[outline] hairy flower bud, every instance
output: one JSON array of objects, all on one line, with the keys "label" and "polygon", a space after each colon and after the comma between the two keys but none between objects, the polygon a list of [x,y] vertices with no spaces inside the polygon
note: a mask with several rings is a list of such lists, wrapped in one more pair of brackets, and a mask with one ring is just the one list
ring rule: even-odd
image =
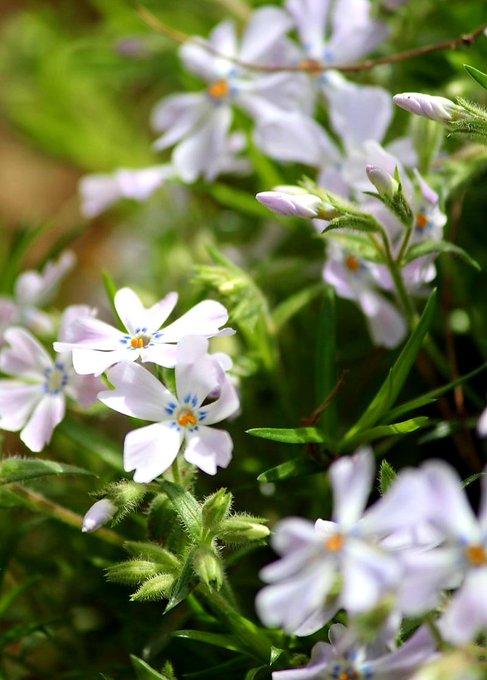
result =
[{"label": "hairy flower bud", "polygon": [[229,513],[232,501],[232,494],[222,487],[217,492],[206,499],[202,507],[202,516],[203,522],[206,528],[216,530],[220,524]]},{"label": "hairy flower bud", "polygon": [[270,533],[269,528],[263,523],[264,521],[254,517],[242,515],[238,515],[227,519],[222,523],[219,536],[223,541],[231,543],[244,543],[250,541],[266,539]]},{"label": "hairy flower bud", "polygon": [[447,98],[418,93],[402,93],[394,96],[393,100],[395,104],[407,111],[444,124],[466,117],[465,113],[463,109]]},{"label": "hairy flower bud", "polygon": [[208,546],[201,546],[195,550],[193,557],[193,566],[196,573],[203,583],[209,587],[217,590],[221,587],[223,580],[223,569],[221,561],[218,556],[212,548]]},{"label": "hairy flower bud", "polygon": [[103,498],[92,505],[83,518],[82,531],[83,532],[87,533],[96,531],[113,517],[117,509],[115,505],[108,498]]},{"label": "hairy flower bud", "polygon": [[274,213],[287,216],[293,216],[311,219],[317,217],[323,201],[314,195],[303,191],[303,193],[295,194],[279,191],[273,191],[261,192],[256,195],[258,201]]},{"label": "hairy flower bud", "polygon": [[379,167],[371,165],[367,165],[366,168],[367,175],[370,181],[376,188],[380,196],[388,198],[392,200],[399,190],[399,183],[386,171]]}]

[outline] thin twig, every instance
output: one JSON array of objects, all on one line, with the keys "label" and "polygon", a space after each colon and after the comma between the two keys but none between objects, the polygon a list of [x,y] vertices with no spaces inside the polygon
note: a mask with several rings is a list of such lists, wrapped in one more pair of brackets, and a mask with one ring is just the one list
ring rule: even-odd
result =
[{"label": "thin twig", "polygon": [[337,382],[331,391],[320,405],[307,417],[302,419],[302,425],[311,427],[317,424],[322,414],[334,399],[342,388],[345,381],[349,373],[349,369],[344,369]]},{"label": "thin twig", "polygon": [[144,7],[140,6],[137,9],[139,15],[145,23],[157,32],[162,34],[174,41],[181,44],[191,42],[199,46],[218,58],[223,58],[228,61],[247,70],[267,73],[286,72],[310,72],[314,75],[331,70],[347,73],[353,73],[370,70],[381,65],[396,63],[440,51],[457,49],[459,47],[467,47],[473,45],[478,38],[487,30],[487,22],[481,25],[470,32],[457,37],[420,47],[407,50],[383,57],[343,65],[325,64],[308,60],[296,65],[274,66],[252,63],[224,54],[205,41],[177,30],[167,24]]}]

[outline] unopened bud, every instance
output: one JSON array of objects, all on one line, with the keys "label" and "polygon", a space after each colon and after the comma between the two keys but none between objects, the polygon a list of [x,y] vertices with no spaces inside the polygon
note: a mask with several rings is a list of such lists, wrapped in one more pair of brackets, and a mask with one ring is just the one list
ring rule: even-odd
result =
[{"label": "unopened bud", "polygon": [[202,517],[205,528],[217,530],[218,526],[227,515],[229,513],[232,501],[232,494],[222,487],[214,494],[206,499],[202,507]]},{"label": "unopened bud", "polygon": [[200,546],[195,552],[193,558],[193,567],[200,580],[209,587],[217,590],[221,587],[223,580],[223,571],[222,564],[220,559],[212,548],[208,546]]},{"label": "unopened bud", "polygon": [[[309,194],[303,190],[298,193],[294,193],[279,191],[273,191],[261,192],[256,195],[257,200],[263,205],[273,212],[277,214],[288,216],[300,217],[309,219],[317,217],[323,201],[315,195]],[[299,190],[299,187],[294,188]]]},{"label": "unopened bud", "polygon": [[402,93],[394,96],[393,100],[395,104],[407,111],[440,123],[446,124],[458,119],[465,118],[466,114],[463,109],[447,98],[418,93]]},{"label": "unopened bud", "polygon": [[219,534],[219,538],[226,542],[233,543],[244,543],[250,541],[266,539],[270,535],[270,530],[264,523],[255,517],[238,516],[227,519],[223,522]]},{"label": "unopened bud", "polygon": [[384,198],[388,198],[392,200],[399,190],[399,183],[386,171],[379,167],[371,165],[367,165],[366,168],[367,175],[370,181],[377,190],[380,196]]},{"label": "unopened bud", "polygon": [[86,533],[93,532],[97,530],[107,522],[112,519],[117,510],[116,506],[107,498],[103,498],[93,504],[83,518],[82,531]]}]

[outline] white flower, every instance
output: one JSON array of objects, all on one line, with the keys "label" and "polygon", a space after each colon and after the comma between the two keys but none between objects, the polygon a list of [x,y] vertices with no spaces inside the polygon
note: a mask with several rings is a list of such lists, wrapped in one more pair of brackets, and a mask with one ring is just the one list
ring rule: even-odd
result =
[{"label": "white flower", "polygon": [[[0,379],[0,428],[9,431],[21,431],[20,438],[29,449],[38,453],[49,443],[54,429],[64,419],[67,396],[87,407],[95,401],[98,392],[104,384],[98,379],[93,377],[81,377],[74,373],[69,355],[59,355],[53,360],[35,338],[27,330],[17,327],[10,327],[5,334],[5,340],[10,346],[0,352],[0,369],[14,379]],[[65,330],[73,316],[78,318],[91,312],[88,307],[74,306],[67,309],[62,320],[61,338],[64,337]]]},{"label": "white flower", "polygon": [[76,371],[82,375],[92,374],[99,375],[112,365],[121,362],[132,362],[140,358],[144,362],[152,362],[162,366],[171,367],[175,366],[176,344],[184,335],[199,335],[207,337],[231,333],[230,329],[218,330],[228,320],[228,313],[221,303],[210,300],[200,302],[177,320],[163,328],[163,324],[174,308],[177,301],[177,293],[172,292],[150,308],[145,308],[136,293],[129,288],[123,288],[117,292],[114,298],[114,304],[119,317],[126,328],[126,333],[102,321],[92,318],[84,318],[74,322],[70,329],[70,339],[66,342],[60,342],[53,344],[57,351],[73,351],[73,364]]},{"label": "white flower", "polygon": [[[115,390],[101,392],[98,396],[105,405],[119,412],[155,423],[131,432],[126,436],[124,446],[124,466],[127,471],[135,470],[134,482],[148,483],[168,469],[176,457],[182,444],[186,442],[184,458],[208,474],[216,474],[217,466],[225,467],[230,463],[233,445],[231,438],[227,432],[209,427],[233,414],[239,407],[239,401],[234,388],[226,377],[221,355],[207,355],[208,341],[200,337],[186,337],[178,344],[176,367],[176,395],[171,394],[149,371],[137,364],[119,364],[108,371],[108,377]],[[216,387],[219,391],[219,396],[214,402],[204,403]]]}]

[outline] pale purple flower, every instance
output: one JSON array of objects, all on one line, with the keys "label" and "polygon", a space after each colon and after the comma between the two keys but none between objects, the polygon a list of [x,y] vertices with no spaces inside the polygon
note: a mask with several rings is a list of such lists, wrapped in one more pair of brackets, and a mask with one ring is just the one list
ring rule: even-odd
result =
[{"label": "pale purple flower", "polygon": [[335,680],[361,678],[365,680],[408,680],[416,669],[436,656],[435,644],[429,631],[424,627],[420,629],[400,647],[390,652],[384,651],[380,654],[375,650],[356,641],[342,624],[333,624],[329,631],[330,644],[319,642],[313,647],[310,662],[306,667],[273,672],[272,676],[273,680]]},{"label": "pale purple flower", "polygon": [[282,190],[277,190],[261,192],[256,195],[257,200],[271,211],[275,213],[287,216],[295,216],[310,219],[318,216],[319,210],[322,205],[322,200],[315,195],[307,193],[305,190],[299,190],[299,187],[283,187]]},{"label": "pale purple flower", "polygon": [[107,498],[103,498],[92,505],[84,516],[82,526],[82,532],[86,533],[90,533],[95,531],[112,519],[117,510],[116,506]]},{"label": "pale purple flower", "polygon": [[162,100],[154,109],[152,121],[154,129],[163,134],[155,143],[155,149],[164,149],[176,145],[172,154],[172,162],[180,177],[188,183],[202,176],[210,182],[222,171],[222,158],[229,156],[233,110],[234,105],[242,109],[257,121],[278,116],[284,111],[297,110],[307,106],[308,97],[304,93],[307,88],[306,79],[298,74],[278,73],[266,74],[249,72],[235,64],[231,59],[236,58],[242,62],[266,64],[270,56],[292,23],[286,13],[274,7],[262,7],[254,12],[239,44],[234,23],[230,21],[221,22],[212,32],[208,41],[201,39],[186,42],[181,48],[180,55],[186,67],[208,83],[207,91],[200,93],[177,94]]},{"label": "pale purple flower", "polygon": [[168,179],[173,179],[177,175],[171,165],[160,165],[141,169],[120,169],[113,173],[87,175],[80,180],[79,188],[81,203],[81,211],[84,217],[89,218],[95,217],[123,198],[132,199],[139,201],[144,201],[153,193]]},{"label": "pale purple flower", "polygon": [[114,298],[114,305],[120,319],[126,328],[124,332],[96,318],[83,318],[74,322],[70,330],[70,338],[67,342],[55,343],[54,347],[58,351],[73,351],[73,366],[80,375],[94,374],[99,375],[118,362],[132,362],[139,359],[143,362],[151,362],[167,367],[174,367],[176,357],[176,343],[185,335],[199,335],[207,337],[231,333],[230,329],[219,330],[228,320],[228,313],[224,306],[215,301],[207,300],[200,302],[181,317],[167,326],[162,326],[174,308],[178,297],[174,291],[149,308],[145,308],[136,293],[129,288],[123,288],[117,292]]},{"label": "pale purple flower", "polygon": [[75,254],[70,251],[64,251],[57,261],[49,261],[40,273],[32,270],[26,271],[19,275],[15,283],[13,298],[0,296],[0,341],[4,330],[13,325],[21,325],[27,327],[33,332],[39,334],[51,334],[54,330],[54,325],[51,316],[40,309],[52,298],[61,280],[73,267],[75,263]]},{"label": "pale purple flower", "polygon": [[[362,517],[374,475],[373,455],[369,450],[362,450],[352,457],[343,457],[331,465],[330,471],[334,500],[333,521],[318,519],[315,524],[303,519],[295,518],[285,519],[277,524],[271,545],[281,556],[280,560],[264,568],[261,573],[262,579],[270,584],[257,594],[256,605],[260,617],[267,626],[281,626],[289,633],[308,635],[319,629],[342,607],[353,615],[371,609],[385,596],[395,589],[401,574],[398,560],[380,547],[377,539],[385,530],[392,517],[397,518],[397,509],[385,516],[377,509],[372,520],[367,519],[367,513]],[[343,583],[338,596],[331,596],[332,589],[336,586],[338,576]]]},{"label": "pale purple flower", "polygon": [[[176,396],[168,390],[152,374],[140,365],[131,363],[119,364],[108,371],[108,378],[116,389],[99,393],[99,398],[105,405],[124,414],[155,423],[128,433],[124,445],[124,468],[128,471],[135,470],[134,478],[136,482],[149,483],[171,466],[185,441],[184,459],[208,474],[215,475],[218,467],[227,467],[231,459],[233,446],[230,435],[225,431],[209,427],[233,414],[239,407],[238,397],[231,383],[226,377],[221,358],[207,354],[208,341],[200,337],[185,337],[178,345],[175,374],[176,382]],[[219,397],[214,401],[207,402],[207,398],[216,387],[219,391]]]},{"label": "pale purple flower", "polygon": [[[5,341],[10,345],[0,352],[0,370],[13,378],[0,379],[0,428],[9,431],[21,431],[20,438],[29,449],[38,453],[50,442],[53,430],[64,419],[66,404],[66,396],[87,407],[96,401],[96,395],[104,385],[100,380],[91,376],[84,377],[74,374],[70,354],[59,354],[53,359],[36,339],[25,329],[18,327],[11,327],[5,333]],[[74,317],[79,318],[90,313],[89,308],[82,306],[74,306],[67,309],[62,320],[60,338],[65,337],[66,328]]]},{"label": "pale purple flower", "polygon": [[385,268],[380,268],[375,264],[362,259],[338,245],[331,238],[327,250],[327,259],[323,271],[323,279],[334,288],[338,296],[356,302],[364,314],[372,340],[375,345],[393,348],[400,344],[405,338],[407,334],[407,324],[402,314],[378,289],[378,283],[380,279],[386,272]]},{"label": "pale purple flower", "polygon": [[455,120],[466,117],[466,112],[449,99],[439,96],[435,96],[412,92],[414,93],[404,93],[395,95],[393,98],[394,103],[404,110],[437,122],[447,124]]}]

